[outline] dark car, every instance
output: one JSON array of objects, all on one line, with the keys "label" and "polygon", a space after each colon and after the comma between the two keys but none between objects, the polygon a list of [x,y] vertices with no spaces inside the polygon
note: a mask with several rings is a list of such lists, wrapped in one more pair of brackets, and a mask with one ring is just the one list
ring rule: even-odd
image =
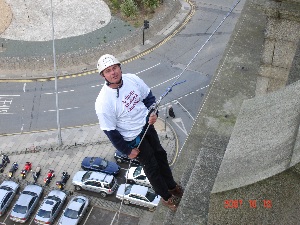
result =
[{"label": "dark car", "polygon": [[81,166],[83,170],[95,171],[104,173],[112,175],[114,175],[118,174],[120,170],[120,165],[119,167],[116,163],[108,161],[105,159],[98,157],[85,157],[82,162]]},{"label": "dark car", "polygon": [[[119,163],[129,163],[130,161],[130,157],[129,159],[127,155],[123,153],[118,150],[116,150],[114,156],[114,157],[118,164]],[[139,161],[135,159],[134,160],[133,158],[131,163],[136,165],[140,165]]]}]

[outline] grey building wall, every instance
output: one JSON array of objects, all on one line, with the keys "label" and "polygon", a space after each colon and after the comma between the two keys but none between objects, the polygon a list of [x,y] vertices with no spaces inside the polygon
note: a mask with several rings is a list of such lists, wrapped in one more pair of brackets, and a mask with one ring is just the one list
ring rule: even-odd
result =
[{"label": "grey building wall", "polygon": [[[269,179],[263,180],[253,184],[236,189],[229,190],[229,191],[212,194],[211,198],[210,207],[209,220],[208,224],[222,225],[227,224],[233,225],[250,224],[261,224],[265,225],[270,224],[276,224],[295,225],[299,224],[299,214],[300,206],[299,202],[300,198],[299,194],[300,182],[300,175],[291,169],[289,169],[281,173],[277,174]],[[238,199],[238,204],[236,205],[232,202]]]},{"label": "grey building wall", "polygon": [[203,224],[207,224],[208,220],[210,196],[220,165],[243,101],[251,98],[255,96],[257,78],[259,75],[259,69],[261,62],[261,55],[263,50],[264,36],[264,31],[266,22],[266,18],[262,11],[257,9],[250,0],[246,2],[224,54],[219,66],[212,80],[212,84],[209,89],[205,98],[205,103],[199,112],[192,129],[184,145],[178,160],[173,170],[177,180],[180,180],[185,188],[185,193],[177,210],[174,214],[164,207],[160,207],[156,210],[152,224],[158,225],[165,224],[188,225]]},{"label": "grey building wall", "polygon": [[[176,165],[174,171],[185,187],[185,192],[178,209],[174,214],[161,207],[155,213],[155,218],[151,224],[299,224],[299,175],[300,147],[299,125],[300,121],[299,100],[299,76],[300,0],[277,1],[269,0],[247,0],[241,15],[222,59],[213,79],[213,83],[206,97],[206,104],[201,109]],[[286,88],[286,86],[295,82],[295,84]]]},{"label": "grey building wall", "polygon": [[[231,221],[237,224],[245,224],[249,221],[254,224],[298,224],[300,220],[298,213],[300,196],[298,193],[300,175],[292,168],[300,162],[299,132],[300,118],[300,80],[292,85],[269,94],[244,101],[216,178],[211,196],[209,220],[209,224],[225,224]],[[257,207],[251,207],[249,201],[257,201]],[[239,200],[238,206],[234,201]],[[269,201],[270,206],[269,208],[266,201]]]}]

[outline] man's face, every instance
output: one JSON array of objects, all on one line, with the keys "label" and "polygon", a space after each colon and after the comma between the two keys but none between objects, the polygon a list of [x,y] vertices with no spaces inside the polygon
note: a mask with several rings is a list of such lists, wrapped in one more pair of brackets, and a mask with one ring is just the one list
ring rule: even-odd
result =
[{"label": "man's face", "polygon": [[103,75],[109,82],[114,84],[115,83],[119,83],[121,79],[122,74],[120,65],[116,64],[117,65],[113,65],[109,67],[104,70],[103,71],[102,73]]}]

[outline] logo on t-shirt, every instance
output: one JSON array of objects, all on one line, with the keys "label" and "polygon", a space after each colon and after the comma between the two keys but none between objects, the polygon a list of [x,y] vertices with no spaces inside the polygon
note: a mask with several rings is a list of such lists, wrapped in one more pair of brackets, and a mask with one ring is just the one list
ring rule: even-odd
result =
[{"label": "logo on t-shirt", "polygon": [[122,100],[122,101],[126,108],[128,112],[133,111],[131,110],[135,108],[135,107],[140,101],[138,94],[137,95],[133,89],[129,94],[125,96],[125,100]]}]

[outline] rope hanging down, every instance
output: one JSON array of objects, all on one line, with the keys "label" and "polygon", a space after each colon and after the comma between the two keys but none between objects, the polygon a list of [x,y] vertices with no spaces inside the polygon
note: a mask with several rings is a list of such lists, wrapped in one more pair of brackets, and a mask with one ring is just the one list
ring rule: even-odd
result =
[{"label": "rope hanging down", "polygon": [[[170,92],[171,92],[173,87],[179,84],[186,82],[186,80],[179,82],[177,82],[177,81],[187,69],[194,60],[198,55],[200,52],[210,40],[214,35],[227,18],[232,12],[240,2],[242,0],[237,0],[230,10],[222,20],[216,28],[205,42],[200,48],[190,61],[188,63],[182,71],[177,77],[176,79],[169,88],[167,88],[166,92],[160,96],[160,98],[150,107],[148,115],[152,113],[156,113],[163,98]],[[117,215],[117,223],[118,225],[119,217],[123,203],[125,193],[124,189],[123,197],[118,211],[113,218],[111,224],[112,225]],[[148,125],[143,135],[137,148],[139,148],[145,136],[150,125]],[[131,165],[132,160],[130,160],[129,164],[128,169],[132,166]],[[126,184],[128,177],[128,173],[126,173]]]}]

